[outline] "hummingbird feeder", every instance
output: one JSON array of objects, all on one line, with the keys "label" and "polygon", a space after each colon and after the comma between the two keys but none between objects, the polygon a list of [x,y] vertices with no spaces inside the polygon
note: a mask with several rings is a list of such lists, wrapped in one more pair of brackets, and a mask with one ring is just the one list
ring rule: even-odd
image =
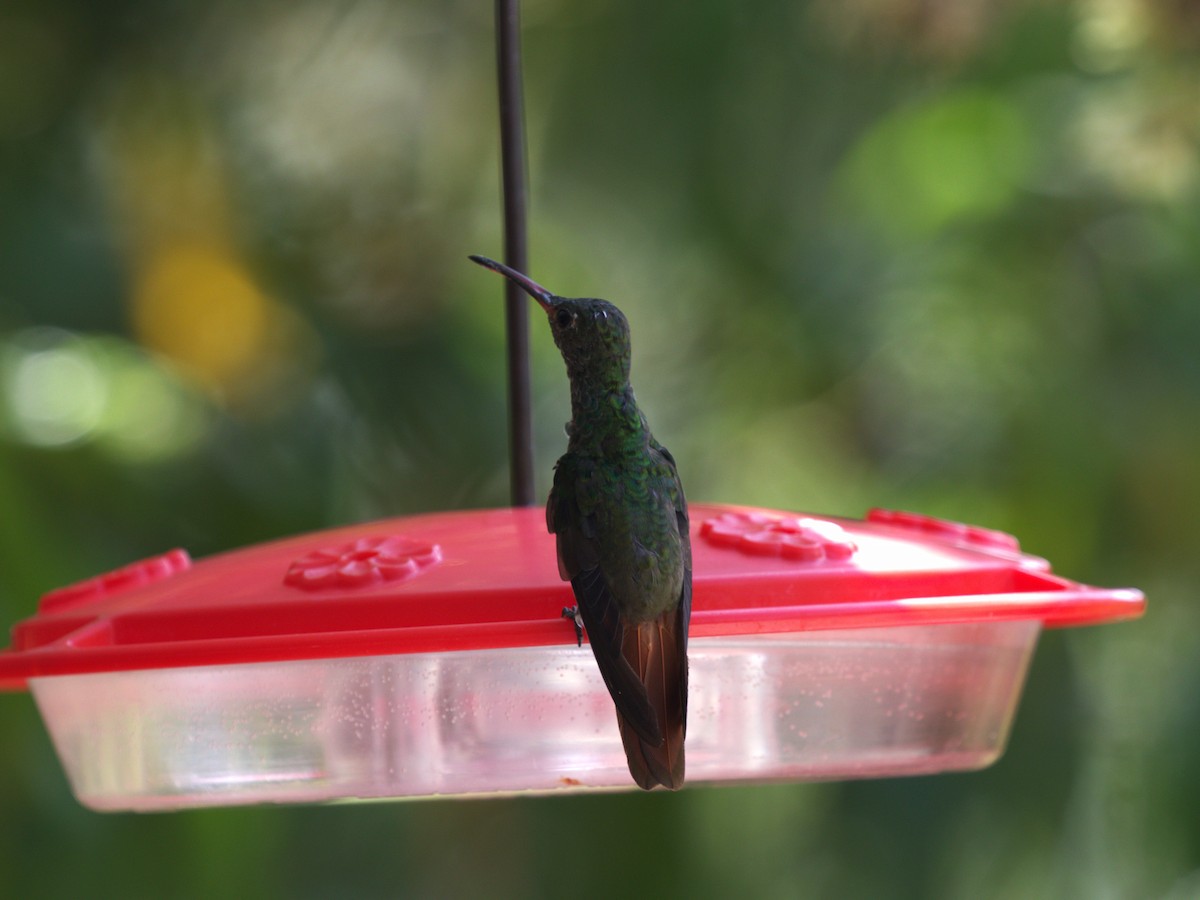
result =
[{"label": "hummingbird feeder", "polygon": [[[193,561],[178,549],[42,596],[35,615],[13,626],[11,648],[0,653],[0,688],[31,691],[78,800],[96,810],[162,810],[206,806],[632,788],[609,695],[591,654],[577,646],[574,624],[561,615],[573,596],[556,569],[554,538],[532,500],[524,298],[508,283],[514,507],[506,509],[410,516],[321,531]],[[693,570],[687,748],[689,783],[773,782],[923,774],[984,767],[1001,755],[1041,628],[1086,625],[1139,616],[1145,600],[1138,590],[1091,588],[1060,577],[1007,534],[905,512],[874,510],[854,521],[763,509],[695,504],[690,507]],[[524,180],[516,2],[497,0],[507,263],[525,271]]]}]

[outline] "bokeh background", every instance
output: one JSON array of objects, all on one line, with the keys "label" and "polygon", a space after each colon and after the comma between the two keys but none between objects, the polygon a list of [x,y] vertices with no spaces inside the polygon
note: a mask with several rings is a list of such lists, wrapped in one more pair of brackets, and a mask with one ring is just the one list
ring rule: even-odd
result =
[{"label": "bokeh background", "polygon": [[[0,695],[0,895],[13,897],[656,896],[979,898],[1190,898],[1200,896],[1200,528],[1200,14],[1185,0],[694,0],[688,3],[526,1],[525,36],[534,276],[559,293],[613,298],[633,322],[635,387],[659,437],[675,452],[691,498],[857,516],[873,505],[907,508],[1010,531],[1069,578],[1147,591],[1151,612],[1140,622],[1044,635],[1006,756],[986,772],[892,781],[690,790],[678,794],[223,810],[145,816],[93,814],[76,805],[28,696]],[[40,592],[181,545],[198,557],[252,542],[390,514],[507,504],[501,282],[466,262],[468,252],[500,255],[491,4],[426,0],[230,0],[0,2],[0,625],[31,615]],[[538,491],[544,496],[569,409],[562,365],[537,316],[533,332]]]}]

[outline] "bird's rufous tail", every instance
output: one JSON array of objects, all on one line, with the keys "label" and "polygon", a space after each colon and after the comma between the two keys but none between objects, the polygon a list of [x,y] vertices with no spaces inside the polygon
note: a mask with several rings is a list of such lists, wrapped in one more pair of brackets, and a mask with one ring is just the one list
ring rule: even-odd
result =
[{"label": "bird's rufous tail", "polygon": [[686,634],[681,632],[687,625],[681,621],[681,610],[675,609],[652,621],[627,626],[621,653],[641,679],[658,720],[660,740],[656,743],[640,733],[618,712],[618,723],[631,775],[641,788],[649,790],[660,785],[675,791],[683,786],[685,774],[684,742],[686,734],[687,678]]}]

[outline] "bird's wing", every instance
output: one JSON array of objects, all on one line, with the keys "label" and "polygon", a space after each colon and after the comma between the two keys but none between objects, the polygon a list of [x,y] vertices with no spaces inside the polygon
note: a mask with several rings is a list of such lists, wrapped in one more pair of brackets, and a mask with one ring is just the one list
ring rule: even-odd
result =
[{"label": "bird's wing", "polygon": [[639,628],[628,626],[619,612],[600,568],[596,567],[579,573],[571,582],[588,637],[601,674],[612,697],[619,716],[648,744],[659,747],[664,741],[658,721],[658,715],[650,701],[646,685],[622,653],[628,635],[637,632]]},{"label": "bird's wing", "polygon": [[654,746],[662,745],[663,738],[656,713],[638,674],[622,654],[628,626],[621,614],[600,564],[600,553],[596,538],[595,523],[598,500],[587,487],[593,474],[588,463],[567,454],[556,465],[554,484],[547,506],[548,529],[556,535],[560,575],[570,581],[598,667],[619,713],[642,739]]},{"label": "bird's wing", "polygon": [[669,493],[675,507],[678,530],[682,544],[684,567],[684,578],[679,607],[683,654],[685,697],[686,703],[686,654],[688,629],[690,622],[692,595],[692,560],[687,503],[677,469],[676,461],[670,451],[651,438],[651,446],[663,457],[669,471]]},{"label": "bird's wing", "polygon": [[661,499],[674,514],[683,571],[678,601],[656,618],[627,626],[622,653],[637,673],[655,710],[663,741],[656,746],[641,740],[630,724],[619,718],[621,734],[631,774],[638,785],[648,790],[660,784],[672,790],[682,787],[685,779],[685,751],[688,667],[687,652],[687,632],[690,620],[692,586],[691,559],[687,508],[673,459],[661,445],[652,444],[652,464],[649,481],[658,487],[650,492]]}]

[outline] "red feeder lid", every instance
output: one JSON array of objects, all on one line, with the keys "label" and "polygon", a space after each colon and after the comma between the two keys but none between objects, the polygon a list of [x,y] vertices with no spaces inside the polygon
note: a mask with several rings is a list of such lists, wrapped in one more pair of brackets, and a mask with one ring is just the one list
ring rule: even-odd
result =
[{"label": "red feeder lid", "polygon": [[[543,510],[519,508],[434,514],[376,521],[258,545],[193,562],[179,549],[44,595],[36,614],[13,627],[11,648],[0,653],[0,688],[20,689],[30,677],[177,667],[573,643],[574,626],[560,616],[573,597],[556,570],[554,537],[546,532]],[[694,572],[692,637],[1012,619],[1040,620],[1050,626],[1084,625],[1139,616],[1145,600],[1137,590],[1092,588],[1052,575],[1045,560],[1020,553],[1016,539],[1002,533],[903,512],[872,510],[862,522],[747,508],[696,504],[691,507]]]}]

